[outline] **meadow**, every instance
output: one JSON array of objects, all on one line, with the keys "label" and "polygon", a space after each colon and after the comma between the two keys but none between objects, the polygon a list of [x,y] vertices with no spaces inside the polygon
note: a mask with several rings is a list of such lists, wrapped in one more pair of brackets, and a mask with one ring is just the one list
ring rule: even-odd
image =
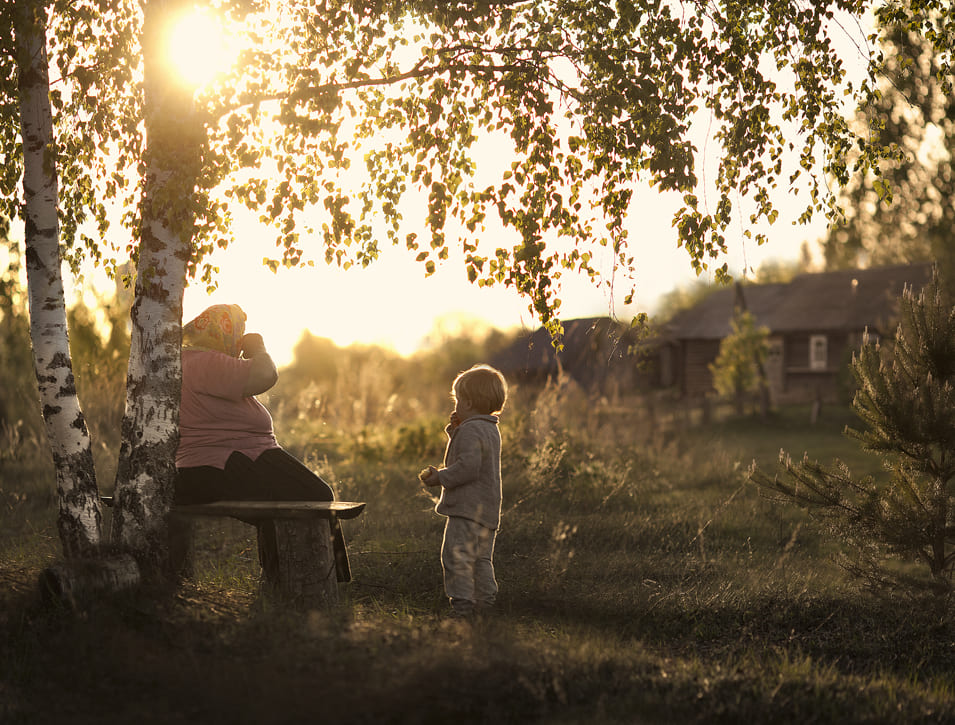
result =
[{"label": "meadow", "polygon": [[[172,590],[137,592],[95,603],[79,613],[41,606],[36,595],[37,575],[60,556],[48,453],[36,428],[7,426],[0,444],[0,723],[563,723],[955,723],[955,627],[946,613],[902,597],[863,590],[834,562],[835,546],[804,512],[768,499],[746,477],[753,459],[772,471],[780,449],[880,475],[881,465],[842,433],[854,421],[848,408],[828,405],[813,425],[807,407],[776,409],[769,419],[723,414],[693,425],[678,406],[649,418],[643,397],[590,397],[567,381],[540,387],[515,385],[503,421],[504,514],[495,559],[501,591],[496,613],[470,623],[448,618],[438,557],[443,521],[414,475],[442,455],[450,378],[476,351],[465,346],[407,364],[372,349],[350,351],[350,360],[289,370],[269,401],[280,442],[332,482],[340,499],[367,501],[366,514],[345,524],[355,580],[341,587],[342,603],[332,611],[291,612],[259,597],[254,529],[239,522],[213,520],[198,527],[195,573]],[[104,491],[109,490],[117,409],[83,381]]]}]

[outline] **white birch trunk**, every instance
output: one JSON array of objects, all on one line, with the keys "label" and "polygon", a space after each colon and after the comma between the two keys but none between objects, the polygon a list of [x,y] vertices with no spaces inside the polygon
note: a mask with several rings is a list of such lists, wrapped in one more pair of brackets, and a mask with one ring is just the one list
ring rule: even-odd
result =
[{"label": "white birch trunk", "polygon": [[117,472],[113,518],[113,540],[124,548],[132,551],[150,573],[166,567],[166,516],[172,503],[175,468],[174,458],[178,442],[178,415],[181,378],[180,353],[182,300],[186,268],[173,246],[160,241],[170,230],[159,222],[154,222],[142,231],[136,287],[136,300],[131,310],[132,328],[125,414],[122,426],[122,441]]},{"label": "white birch trunk", "polygon": [[191,206],[200,157],[201,125],[196,122],[190,91],[176,85],[169,68],[164,65],[162,26],[166,17],[184,3],[167,0],[149,0],[145,7],[144,30],[145,115],[147,144],[145,189],[142,204],[135,298],[131,313],[132,328],[126,402],[113,517],[113,540],[136,555],[148,577],[168,572],[167,515],[173,499],[181,380],[180,356],[182,304],[194,222]]},{"label": "white birch trunk", "polygon": [[48,59],[46,49],[46,7],[43,1],[20,0],[16,6],[16,41],[18,57],[18,79],[24,161],[25,239],[31,334],[42,415],[55,466],[59,510],[57,522],[65,556],[69,558],[92,553],[101,543],[101,514],[89,434],[75,388],[68,338],[66,310],[59,252],[58,187],[49,90]]}]

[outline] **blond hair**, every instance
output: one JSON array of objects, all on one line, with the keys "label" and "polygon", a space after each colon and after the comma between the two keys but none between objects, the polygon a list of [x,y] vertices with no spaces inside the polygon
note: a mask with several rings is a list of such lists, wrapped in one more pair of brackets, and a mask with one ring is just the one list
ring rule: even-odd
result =
[{"label": "blond hair", "polygon": [[501,372],[487,364],[478,364],[459,374],[453,382],[451,393],[453,399],[464,398],[478,413],[490,415],[503,411],[507,397],[507,384]]}]

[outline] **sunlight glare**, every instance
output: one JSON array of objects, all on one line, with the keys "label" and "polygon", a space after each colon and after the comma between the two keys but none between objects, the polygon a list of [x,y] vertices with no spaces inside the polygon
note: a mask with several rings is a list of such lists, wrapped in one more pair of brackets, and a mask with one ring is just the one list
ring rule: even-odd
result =
[{"label": "sunlight glare", "polygon": [[201,10],[197,9],[183,15],[173,25],[170,32],[168,48],[170,64],[182,80],[194,88],[199,88],[211,82],[216,76],[225,71],[234,63],[237,53],[219,19]]}]

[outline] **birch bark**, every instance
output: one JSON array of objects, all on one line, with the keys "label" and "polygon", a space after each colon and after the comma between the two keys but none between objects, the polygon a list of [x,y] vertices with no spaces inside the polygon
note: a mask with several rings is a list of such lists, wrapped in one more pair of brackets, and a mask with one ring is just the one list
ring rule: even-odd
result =
[{"label": "birch bark", "polygon": [[176,11],[187,5],[177,0],[150,0],[145,7],[143,38],[144,60],[146,147],[146,173],[142,204],[135,299],[131,312],[132,329],[126,404],[116,482],[116,498],[113,520],[113,540],[136,555],[147,576],[168,572],[167,514],[173,500],[181,377],[180,349],[183,294],[195,220],[193,202],[203,131],[193,107],[191,90],[179,85],[168,69],[163,55],[164,27]]},{"label": "birch bark", "polygon": [[100,546],[102,520],[89,433],[76,391],[69,347],[65,301],[59,250],[58,187],[55,146],[53,141],[48,59],[46,47],[46,3],[42,0],[17,2],[15,18],[21,132],[24,163],[24,191],[25,253],[28,282],[31,336],[43,418],[54,461],[59,508],[57,523],[65,557],[70,558],[91,554]]}]

